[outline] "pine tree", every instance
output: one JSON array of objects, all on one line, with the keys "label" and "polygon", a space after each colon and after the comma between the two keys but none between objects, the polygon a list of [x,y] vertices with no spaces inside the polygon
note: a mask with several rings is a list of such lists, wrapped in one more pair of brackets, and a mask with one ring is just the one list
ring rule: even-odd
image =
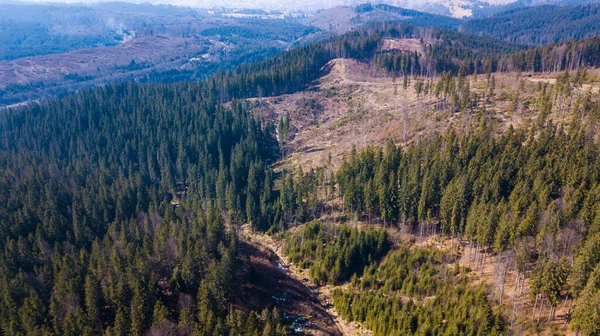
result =
[{"label": "pine tree", "polygon": [[169,312],[162,302],[163,301],[157,300],[154,306],[152,322],[152,326],[159,326],[163,323],[169,320]]},{"label": "pine tree", "polygon": [[88,274],[85,279],[84,291],[85,293],[85,307],[89,324],[95,327],[98,327],[100,322],[100,316],[98,307],[100,303],[100,292],[98,284],[95,278],[92,274]]},{"label": "pine tree", "polygon": [[46,309],[38,294],[34,290],[30,290],[29,295],[24,301],[23,306],[19,310],[20,323],[26,334],[36,334],[45,328],[47,322]]},{"label": "pine tree", "polygon": [[129,334],[129,318],[122,307],[118,307],[115,318],[114,327],[113,325],[112,331],[113,335],[118,336],[125,336]]}]

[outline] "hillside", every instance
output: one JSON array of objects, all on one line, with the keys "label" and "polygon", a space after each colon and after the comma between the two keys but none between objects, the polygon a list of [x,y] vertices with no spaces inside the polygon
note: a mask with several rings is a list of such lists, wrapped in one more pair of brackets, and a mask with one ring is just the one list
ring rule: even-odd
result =
[{"label": "hillside", "polygon": [[[594,0],[420,0],[416,1],[400,0],[379,0],[370,2],[415,10],[429,13],[457,18],[476,16],[485,16],[492,12],[529,6],[544,5],[558,5],[563,6],[584,4],[598,2]],[[265,10],[289,12],[299,11],[310,12],[341,6],[353,7],[365,3],[365,1],[357,0],[307,0],[300,2],[282,2],[275,0],[253,0],[249,1],[235,0],[203,0],[197,1],[180,0],[168,3],[199,8],[224,8],[234,9],[247,8],[257,10]],[[165,3],[156,0],[151,3]]]},{"label": "hillside", "polygon": [[[499,73],[466,78],[470,101],[465,109],[452,104],[453,98],[415,92],[424,80],[411,77],[405,89],[403,81],[384,75],[365,64],[346,59],[335,59],[331,65],[331,71],[310,90],[256,101],[255,112],[268,118],[289,118],[291,127],[284,148],[285,157],[279,169],[290,171],[302,170],[307,176],[297,180],[306,188],[311,189],[310,183],[337,183],[336,191],[328,197],[325,189],[317,198],[323,199],[315,217],[330,225],[386,228],[401,250],[404,243],[412,249],[424,248],[447,253],[446,257],[432,258],[433,267],[443,273],[443,263],[453,266],[458,287],[464,278],[475,291],[481,284],[496,313],[500,313],[513,332],[551,334],[556,331],[573,336],[581,321],[569,325],[575,311],[581,315],[588,298],[574,294],[584,286],[589,293],[599,293],[593,282],[582,286],[582,263],[589,261],[598,268],[596,259],[582,259],[597,242],[597,237],[584,232],[596,232],[597,219],[574,221],[567,216],[582,216],[567,211],[577,204],[562,177],[557,177],[556,193],[540,207],[514,194],[501,200],[486,205],[500,210],[477,210],[480,204],[452,203],[456,183],[462,183],[462,174],[474,174],[465,190],[464,202],[477,202],[479,192],[496,193],[496,183],[522,195],[527,192],[515,180],[494,181],[496,174],[473,173],[473,169],[487,169],[476,162],[464,170],[453,168],[448,182],[444,182],[444,173],[427,174],[433,170],[452,166],[430,161],[444,158],[450,139],[464,139],[455,149],[456,160],[474,160],[486,150],[496,159],[499,171],[509,173],[503,158],[494,156],[512,141],[523,142],[529,132],[540,132],[538,142],[551,141],[545,155],[578,155],[597,146],[598,95],[600,88],[597,70],[588,70],[580,85],[574,72],[566,82],[565,73],[535,74]],[[400,317],[407,313],[390,314],[385,307],[398,305],[404,309],[409,296],[417,306],[424,294],[412,293],[408,283],[398,284],[385,258],[379,266],[372,266],[362,277],[357,267],[358,280],[349,279],[333,286],[326,280],[336,311],[348,321],[357,321],[379,335],[390,334],[390,328],[403,325]],[[389,181],[398,176],[398,185],[389,189],[391,214],[385,214],[381,190],[375,185],[389,152],[389,138],[399,146],[400,171],[390,173]],[[558,166],[550,158],[541,172],[535,161],[537,150],[528,151],[514,163],[536,175]],[[598,169],[580,171],[582,180],[590,178],[590,189],[580,184],[581,198],[592,199],[597,188]],[[428,217],[422,217],[423,187],[428,176],[434,176]],[[556,272],[559,289],[545,289],[539,272]],[[491,139],[489,144],[469,148],[469,142],[482,131],[482,122]],[[291,244],[298,239],[294,232],[307,229],[312,224],[297,224],[280,244]],[[491,213],[491,233],[479,232],[486,221],[476,211],[500,211]],[[300,266],[317,284],[319,277],[309,261],[320,262],[317,256]],[[453,306],[443,299],[449,290],[428,294],[451,310]],[[371,298],[365,288],[384,291],[387,301]],[[539,232],[550,222],[559,226],[553,234]],[[404,160],[417,164],[426,163],[424,171],[413,170]],[[561,133],[563,129],[578,133],[579,141]],[[587,155],[577,164],[586,166],[593,158]],[[456,206],[460,206],[462,219],[454,219]],[[415,274],[419,285],[428,274]],[[436,78],[431,85],[436,88],[445,80]],[[369,206],[369,187],[376,202]],[[454,239],[454,229],[460,230],[461,240]],[[564,149],[569,140],[576,149]],[[452,324],[457,317],[445,315]],[[402,196],[409,191],[416,199]],[[441,280],[435,279],[436,286],[444,286]],[[397,255],[391,254],[386,257],[396,261]],[[573,247],[575,240],[581,244],[581,248]],[[546,307],[540,307],[540,301],[546,301]],[[393,287],[399,294],[389,294]],[[587,149],[580,149],[583,140]],[[337,172],[330,178],[329,171]]]},{"label": "hillside", "polygon": [[[596,278],[598,259],[588,255],[597,245],[597,214],[583,219],[596,205],[579,203],[572,193],[577,189],[579,200],[595,200],[599,173],[593,162],[598,147],[598,99],[600,85],[598,69],[557,72],[520,72],[471,75],[451,74],[432,78],[395,76],[376,65],[374,60],[336,58],[326,65],[327,73],[301,92],[253,100],[255,113],[267,119],[279,120],[283,159],[276,169],[295,173],[294,184],[306,199],[307,212],[272,245],[284,247],[285,256],[294,260],[296,271],[320,286],[346,323],[358,323],[377,335],[418,333],[436,325],[411,324],[403,318],[408,315],[423,322],[422,311],[431,311],[431,316],[445,316],[451,327],[466,332],[478,322],[459,324],[474,316],[457,317],[454,309],[472,299],[464,292],[452,301],[446,273],[451,275],[453,289],[464,285],[488,299],[477,307],[491,306],[488,329],[505,332],[576,335],[578,328],[591,335],[595,324],[586,319],[595,311],[590,307],[599,294]],[[347,247],[340,246],[338,252],[328,246],[348,243],[344,228],[385,228],[398,250],[366,268],[334,264],[336,253],[347,253]],[[382,39],[378,52],[424,53],[428,45],[414,39]],[[324,225],[315,239],[327,242],[322,249],[309,236],[315,233],[314,223],[302,224],[311,217]],[[416,250],[423,273],[412,273],[416,268],[403,269],[402,263],[411,259]],[[577,161],[577,177],[569,176],[570,166],[557,163]],[[545,55],[562,47],[558,45],[533,51]],[[436,312],[435,304],[445,307],[445,314]],[[553,160],[556,155],[572,156],[567,160]],[[559,174],[550,179],[550,169]],[[504,322],[493,324],[500,315]],[[422,285],[430,281],[435,289]],[[287,179],[280,188],[287,188]]]},{"label": "hillside", "polygon": [[[289,162],[293,167],[314,168],[326,165],[331,154],[334,167],[338,167],[343,156],[354,147],[360,149],[373,144],[383,145],[390,138],[405,148],[428,138],[453,126],[459,134],[466,134],[473,126],[473,111],[480,111],[484,106],[473,106],[470,113],[465,112],[455,113],[440,108],[439,98],[429,95],[417,94],[416,87],[423,85],[437,86],[435,79],[430,85],[427,80],[410,78],[406,86],[402,78],[394,79],[369,65],[348,59],[334,59],[330,64],[331,70],[309,90],[293,94],[257,100],[257,111],[269,117],[288,116],[296,133],[289,139]],[[555,83],[557,74],[537,74],[497,73],[494,77],[496,87],[492,104],[486,102],[485,109],[489,116],[489,122],[498,133],[503,133],[511,126],[515,128],[532,127],[539,117],[526,106],[537,99],[536,87],[541,83]],[[588,91],[593,95],[600,93],[599,72],[595,70],[588,70],[590,81],[573,92],[573,101]],[[486,95],[488,80],[486,75],[479,75],[476,79],[472,77],[468,79],[471,95],[477,95],[480,99]],[[551,114],[550,119],[568,126],[573,121],[562,113]],[[508,112],[517,91],[513,82],[522,83],[518,90],[519,99],[521,108]]]},{"label": "hillside", "polygon": [[[550,44],[575,39],[594,37],[600,32],[598,25],[598,4],[563,6],[523,4],[519,7],[515,2],[503,10],[502,7],[494,8],[495,13],[486,17],[462,18],[453,18],[441,15],[436,15],[404,8],[381,4],[365,4],[354,7],[338,7],[322,10],[304,20],[305,24],[314,26],[326,31],[342,33],[368,23],[389,21],[410,23],[416,26],[427,27],[437,27],[451,30],[455,30],[479,36],[486,36],[519,44],[532,45]],[[476,10],[482,11],[489,7],[477,7]]]}]

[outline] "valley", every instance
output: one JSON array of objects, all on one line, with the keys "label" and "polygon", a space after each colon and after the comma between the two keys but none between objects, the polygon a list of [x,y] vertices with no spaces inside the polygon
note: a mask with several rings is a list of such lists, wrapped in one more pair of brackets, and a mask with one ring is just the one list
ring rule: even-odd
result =
[{"label": "valley", "polygon": [[[0,32],[0,42],[10,45],[10,49],[0,52],[0,107],[63,95],[92,87],[123,81],[152,82],[167,82],[204,79],[218,70],[231,68],[243,63],[262,59],[300,43],[310,42],[316,32],[293,17],[231,16],[229,11],[212,11],[166,6],[137,5],[121,3],[86,5],[39,5],[15,4],[0,4],[0,22],[7,25]],[[14,22],[19,23],[9,30]]]}]

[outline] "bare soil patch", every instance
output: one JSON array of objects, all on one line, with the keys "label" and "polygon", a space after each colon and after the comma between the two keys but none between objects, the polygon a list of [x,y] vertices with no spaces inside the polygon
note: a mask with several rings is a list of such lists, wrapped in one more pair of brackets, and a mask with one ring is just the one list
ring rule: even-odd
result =
[{"label": "bare soil patch", "polygon": [[260,247],[265,251],[270,251],[276,259],[279,269],[284,271],[289,277],[302,284],[308,292],[310,297],[310,301],[318,306],[323,315],[320,319],[324,323],[329,322],[329,329],[318,328],[317,330],[307,329],[307,332],[317,335],[372,335],[372,332],[368,330],[358,323],[345,321],[339,316],[333,307],[332,293],[335,288],[340,286],[318,286],[310,281],[307,270],[301,269],[289,263],[283,252],[283,241],[274,239],[268,235],[253,233],[247,225],[244,229],[244,235],[247,241]]},{"label": "bare soil patch", "polygon": [[412,38],[407,38],[405,39],[382,39],[382,45],[381,50],[386,51],[396,50],[403,51],[418,52],[422,52],[422,48],[421,46],[420,39]]},{"label": "bare soil patch", "polygon": [[247,278],[242,283],[241,293],[236,299],[238,306],[260,311],[264,307],[276,307],[288,320],[292,322],[292,326],[297,333],[321,336],[328,335],[342,335],[329,313],[315,296],[309,287],[297,277],[292,274],[281,262],[279,257],[270,248],[255,240],[250,239],[241,244],[242,254],[248,256],[250,263],[245,263]]}]

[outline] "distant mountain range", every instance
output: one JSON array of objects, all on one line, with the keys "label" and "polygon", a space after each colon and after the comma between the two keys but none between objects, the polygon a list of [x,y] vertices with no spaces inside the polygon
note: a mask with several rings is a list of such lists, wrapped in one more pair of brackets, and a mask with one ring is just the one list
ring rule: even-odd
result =
[{"label": "distant mountain range", "polygon": [[342,6],[319,11],[303,20],[304,25],[316,27],[324,31],[335,33],[341,33],[372,22],[397,21],[409,23],[422,27],[435,27],[467,33],[479,36],[484,36],[524,45],[539,45],[556,43],[568,40],[594,37],[600,33],[600,4],[591,4],[575,6],[557,6],[547,5],[510,9],[506,11],[495,13],[491,11],[488,17],[480,18],[468,18],[460,19],[382,4],[377,5],[369,4],[365,4],[355,7]]},{"label": "distant mountain range", "polygon": [[[307,11],[311,12],[341,6],[354,7],[365,3],[384,4],[458,18],[469,17],[485,17],[495,13],[507,10],[542,5],[556,5],[563,6],[587,4],[600,2],[600,0],[376,0],[372,1],[356,0],[310,0],[296,1],[274,0],[128,0],[128,2],[139,3],[162,4],[200,8],[221,8],[254,9],[282,11]],[[82,2],[89,3],[105,1],[100,0],[30,0],[37,2],[66,2],[71,3]]]},{"label": "distant mountain range", "polygon": [[527,4],[521,2],[495,6],[485,5],[470,10],[473,17],[457,18],[383,4],[363,4],[355,6],[339,6],[310,13],[255,9],[206,9],[161,5],[121,3],[116,2],[87,5],[0,3],[0,45],[6,47],[0,49],[0,105],[10,105],[46,97],[59,95],[91,86],[129,80],[167,82],[202,79],[218,70],[264,58],[295,46],[328,39],[348,32],[384,22],[407,23],[406,27],[432,27],[475,35],[468,37],[486,45],[495,45],[502,40],[523,49],[533,46],[592,37],[600,35],[600,3],[575,6],[554,6],[548,5],[519,8]]}]

